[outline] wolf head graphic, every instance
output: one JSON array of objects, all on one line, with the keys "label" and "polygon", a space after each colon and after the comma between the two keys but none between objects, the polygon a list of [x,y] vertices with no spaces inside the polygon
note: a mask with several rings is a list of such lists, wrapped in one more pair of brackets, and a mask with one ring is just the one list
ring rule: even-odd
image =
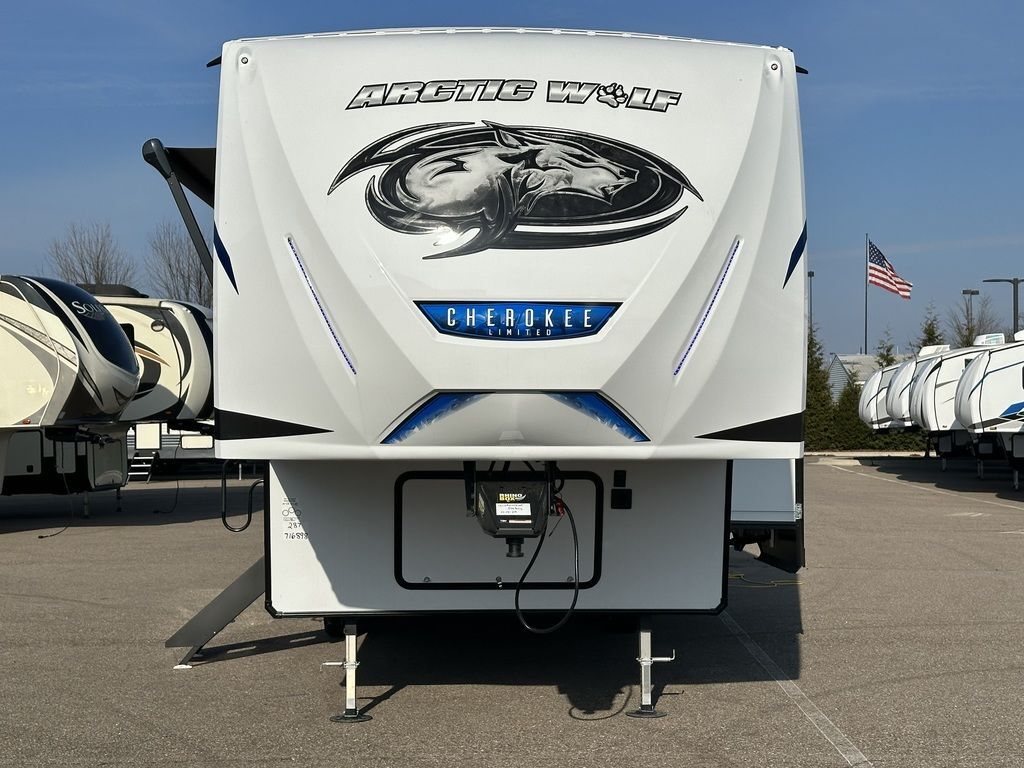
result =
[{"label": "wolf head graphic", "polygon": [[[667,216],[657,217],[673,208],[686,190],[703,199],[682,173],[662,159],[619,141],[586,133],[552,128],[507,126],[485,121],[483,127],[462,123],[431,124],[407,129],[383,138],[360,151],[337,174],[328,191],[329,195],[353,175],[372,167],[385,166],[382,172],[368,181],[364,198],[373,218],[394,231],[417,234],[451,231],[459,239],[473,231],[472,237],[455,248],[423,258],[451,257],[494,248],[563,248],[619,242],[653,232],[669,224],[685,211],[684,207]],[[645,219],[643,224],[614,230],[535,231],[537,227],[612,223]],[[531,225],[531,231],[517,231],[518,225]]]}]

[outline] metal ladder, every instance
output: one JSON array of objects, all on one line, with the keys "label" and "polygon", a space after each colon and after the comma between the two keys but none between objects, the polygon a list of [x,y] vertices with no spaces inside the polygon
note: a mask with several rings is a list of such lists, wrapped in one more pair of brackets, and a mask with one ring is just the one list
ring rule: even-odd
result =
[{"label": "metal ladder", "polygon": [[129,466],[128,477],[128,482],[138,481],[147,483],[150,481],[155,461],[155,453],[149,452],[142,452],[136,451]]}]

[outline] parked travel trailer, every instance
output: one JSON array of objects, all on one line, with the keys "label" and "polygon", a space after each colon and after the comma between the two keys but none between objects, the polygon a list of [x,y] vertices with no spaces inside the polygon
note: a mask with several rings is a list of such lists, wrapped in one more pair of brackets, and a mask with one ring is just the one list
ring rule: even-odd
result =
[{"label": "parked travel trailer", "polygon": [[891,425],[892,420],[885,408],[886,398],[890,384],[901,365],[897,364],[883,368],[873,373],[867,380],[862,388],[858,405],[859,418],[873,430],[878,431],[887,431]]},{"label": "parked travel trailer", "polygon": [[[738,460],[795,462],[801,458],[805,357],[805,226],[796,65],[789,49],[633,35],[527,30],[411,30],[233,41],[223,46],[215,181],[216,449],[219,458],[270,459],[266,480],[266,606],[274,616],[326,616],[348,623],[348,683],[354,684],[354,621],[360,617],[447,612],[507,612],[533,631],[555,630],[575,611],[639,614],[721,611],[725,606],[732,481]],[[180,185],[209,187],[192,150],[167,150],[153,139],[143,154],[165,176],[188,223]],[[642,714],[651,715],[651,632],[641,630]],[[792,546],[785,564],[792,571],[802,564],[802,547]],[[345,716],[359,717],[352,689]],[[569,62],[577,81],[561,80]]]},{"label": "parked travel trailer", "polygon": [[209,309],[185,302],[151,298],[129,287],[120,285],[86,286],[107,309],[130,337],[141,371],[141,380],[136,394],[121,416],[126,422],[193,422],[211,417],[213,406],[212,373],[212,315]]},{"label": "parked travel trailer", "polygon": [[162,461],[171,461],[211,460],[215,458],[213,433],[216,424],[211,420],[196,423],[197,429],[178,429],[171,426],[166,422],[156,422],[136,424],[129,430],[128,439],[129,458],[133,457],[136,452],[156,457]]},{"label": "parked travel trailer", "polygon": [[965,427],[957,420],[954,407],[957,385],[964,370],[973,358],[986,347],[1003,344],[1004,338],[1002,333],[979,336],[972,346],[949,351],[931,357],[919,363],[912,382],[910,394],[911,405],[910,414],[912,422],[927,433],[939,456],[971,453],[972,440]]},{"label": "parked travel trailer", "polygon": [[120,487],[126,480],[125,428],[116,421],[135,393],[140,371],[127,336],[108,311],[89,292],[56,279],[0,275],[0,358],[4,363],[0,378],[0,485],[3,493],[71,493]]},{"label": "parked travel trailer", "polygon": [[1013,343],[979,350],[960,377],[955,396],[955,412],[957,420],[973,435],[976,442],[984,444],[988,441],[998,441],[997,447],[1007,459],[1014,472],[1014,487],[1019,489],[1019,472],[1024,466],[1024,331],[1014,335],[1019,340]]},{"label": "parked travel trailer", "polygon": [[130,287],[121,285],[85,285],[107,308],[129,336],[139,363],[141,379],[137,393],[122,415],[120,420],[133,423],[127,434],[127,448],[130,465],[129,475],[131,480],[149,479],[156,462],[214,459],[213,447],[212,314],[209,309],[188,302],[151,298]]},{"label": "parked travel trailer", "polygon": [[919,365],[923,362],[938,354],[949,351],[949,345],[923,346],[916,357],[905,361],[899,365],[890,382],[885,396],[885,410],[889,417],[891,429],[909,429],[915,426],[911,416],[911,386]]}]

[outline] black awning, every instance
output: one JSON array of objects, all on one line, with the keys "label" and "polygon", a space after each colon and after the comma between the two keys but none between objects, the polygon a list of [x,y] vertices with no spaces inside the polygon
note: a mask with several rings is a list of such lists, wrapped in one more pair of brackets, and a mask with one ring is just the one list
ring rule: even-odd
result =
[{"label": "black awning", "polygon": [[216,148],[173,148],[167,147],[166,154],[175,174],[182,184],[208,205],[213,207],[216,160]]}]

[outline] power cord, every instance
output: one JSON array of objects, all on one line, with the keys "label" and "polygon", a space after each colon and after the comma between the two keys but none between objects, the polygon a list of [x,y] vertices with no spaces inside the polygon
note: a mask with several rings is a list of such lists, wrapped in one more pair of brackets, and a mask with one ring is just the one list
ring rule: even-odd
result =
[{"label": "power cord", "polygon": [[180,490],[180,477],[176,471],[175,478],[175,496],[170,509],[166,510],[156,509],[152,510],[152,514],[169,514],[175,511],[178,503]]},{"label": "power cord", "polygon": [[579,549],[578,532],[571,509],[557,494],[565,484],[562,479],[555,496],[556,506],[560,506],[570,521],[573,540],[574,580],[574,589],[572,603],[559,621],[548,627],[540,628],[531,626],[526,620],[520,607],[520,598],[522,587],[540,552],[547,537],[547,514],[545,518],[544,527],[540,535],[539,542],[525,570],[517,583],[514,602],[516,615],[521,625],[528,631],[535,634],[548,634],[554,632],[564,626],[572,615],[576,606],[579,594]]},{"label": "power cord", "polygon": [[[74,501],[70,492],[67,481],[66,474],[58,472],[60,475],[64,485],[69,507],[69,517],[72,521],[74,518]],[[54,537],[66,531],[70,525],[70,522],[59,530],[53,533],[42,535],[37,535],[37,539],[46,539]]]},{"label": "power cord", "polygon": [[798,579],[773,579],[769,581],[757,581],[747,578],[744,573],[736,571],[730,571],[728,575],[729,580],[743,582],[734,586],[753,588],[773,588],[785,586],[799,586],[803,583]]}]

